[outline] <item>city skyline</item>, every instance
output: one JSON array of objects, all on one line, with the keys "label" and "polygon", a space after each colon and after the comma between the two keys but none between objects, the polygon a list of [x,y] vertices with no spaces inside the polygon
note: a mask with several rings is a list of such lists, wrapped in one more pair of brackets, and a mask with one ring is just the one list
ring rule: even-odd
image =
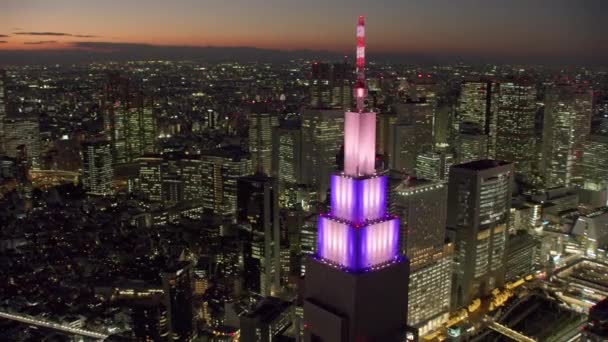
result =
[{"label": "city skyline", "polygon": [[[164,56],[189,57],[200,55],[204,47],[246,47],[284,51],[312,50],[352,56],[348,19],[364,13],[374,25],[368,34],[371,40],[370,49],[377,57],[410,58],[433,60],[447,59],[534,62],[542,59],[550,62],[601,63],[608,55],[606,38],[599,33],[607,15],[601,8],[600,1],[586,0],[573,5],[566,1],[550,1],[551,11],[546,10],[549,2],[511,1],[507,4],[470,0],[455,2],[436,0],[421,3],[390,0],[347,2],[343,0],[325,4],[317,0],[304,2],[292,0],[268,3],[235,1],[229,3],[220,1],[200,2],[185,0],[169,4],[158,1],[132,1],[125,3],[114,0],[97,3],[63,0],[50,2],[9,0],[3,4],[0,16],[0,51],[0,63],[9,63],[14,55],[34,55],[43,60],[51,54],[55,57],[73,57],[75,53],[102,58],[133,55],[137,58]],[[252,52],[237,50],[235,57],[244,57]]]}]

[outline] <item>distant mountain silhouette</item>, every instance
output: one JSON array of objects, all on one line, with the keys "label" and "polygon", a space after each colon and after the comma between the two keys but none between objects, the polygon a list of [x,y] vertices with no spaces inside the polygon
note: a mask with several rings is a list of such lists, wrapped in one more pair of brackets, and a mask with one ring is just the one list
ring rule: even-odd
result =
[{"label": "distant mountain silhouette", "polygon": [[[283,62],[295,59],[300,59],[326,61],[337,61],[343,59],[344,53],[321,50],[289,50],[267,49],[251,47],[219,47],[169,46],[134,43],[90,42],[74,42],[71,48],[52,50],[0,50],[0,64],[13,64],[17,65],[32,64],[65,64],[114,61],[118,62],[142,60],[190,60],[208,62],[234,61],[239,62]],[[435,64],[460,62],[475,63],[485,63],[490,62],[560,64],[582,63],[587,64],[604,64],[604,59],[579,61],[553,56],[549,58],[541,56],[533,56],[515,59],[503,56],[479,56],[412,54],[377,54],[371,53],[367,56],[370,61],[381,62],[425,64]],[[348,56],[352,58],[354,52]]]}]

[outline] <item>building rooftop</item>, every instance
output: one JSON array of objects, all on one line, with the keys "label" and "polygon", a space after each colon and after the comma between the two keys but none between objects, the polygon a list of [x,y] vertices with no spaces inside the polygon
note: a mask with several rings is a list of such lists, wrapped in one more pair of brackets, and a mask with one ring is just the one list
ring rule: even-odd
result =
[{"label": "building rooftop", "polygon": [[459,169],[464,169],[478,171],[484,170],[496,167],[501,166],[509,165],[510,163],[505,161],[497,160],[485,159],[483,160],[478,160],[465,163],[452,166],[452,168]]}]

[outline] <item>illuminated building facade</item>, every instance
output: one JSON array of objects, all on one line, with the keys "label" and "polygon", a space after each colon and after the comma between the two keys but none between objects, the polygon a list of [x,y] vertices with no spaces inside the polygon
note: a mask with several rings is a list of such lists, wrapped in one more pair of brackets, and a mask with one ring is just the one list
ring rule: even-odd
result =
[{"label": "illuminated building facade", "polygon": [[473,131],[468,130],[466,131],[461,131],[457,136],[457,148],[456,150],[458,163],[467,163],[473,161],[486,159],[488,151],[488,135],[483,134]]},{"label": "illuminated building facade", "polygon": [[11,116],[6,118],[4,122],[4,146],[6,155],[13,158],[17,157],[22,146],[25,147],[26,154],[30,165],[34,169],[39,169],[41,166],[41,159],[40,161],[42,147],[40,137],[40,128],[39,117],[36,115],[25,115],[21,116]]},{"label": "illuminated building facade", "polygon": [[448,233],[454,244],[454,254],[455,270],[453,277],[452,307],[456,308],[468,305],[473,299],[487,295],[495,288],[504,285],[505,269],[505,255],[507,232],[511,202],[511,194],[513,167],[510,163],[492,160],[480,160],[453,166],[450,170],[448,189],[448,212],[447,221]]},{"label": "illuminated building facade", "polygon": [[157,121],[153,111],[152,103],[146,101],[142,93],[135,90],[129,79],[112,72],[104,90],[104,94],[102,98],[104,130],[111,143],[115,163],[128,163],[138,157],[156,152]]},{"label": "illuminated building facade", "polygon": [[479,134],[486,136],[487,142],[487,156],[491,158],[494,156],[496,144],[496,115],[499,85],[491,81],[465,81],[461,86],[461,91],[457,105],[457,116],[458,132],[461,128],[472,127]]},{"label": "illuminated building facade", "polygon": [[568,84],[554,86],[547,91],[543,129],[542,170],[546,187],[569,186],[573,183],[575,166],[578,162],[583,152],[582,147],[590,132],[592,109],[592,94],[588,89],[580,88]]},{"label": "illuminated building facade", "polygon": [[82,148],[82,180],[83,186],[88,193],[99,195],[109,195],[113,192],[112,188],[113,176],[112,158],[110,142],[105,140],[84,141]]},{"label": "illuminated building facade", "polygon": [[302,114],[302,163],[307,166],[302,169],[302,182],[316,189],[319,200],[325,200],[329,185],[329,174],[335,170],[337,166],[337,156],[340,150],[344,133],[344,116],[342,111],[338,110],[327,110],[305,109]]},{"label": "illuminated building facade", "polygon": [[0,69],[0,153],[5,151],[4,146],[4,141],[5,133],[4,122],[6,118],[7,104],[7,89],[6,91],[7,83],[6,85],[7,80],[7,76],[5,70]]},{"label": "illuminated building facade", "polygon": [[310,107],[317,109],[346,109],[351,107],[352,103],[352,94],[351,90],[352,84],[351,78],[352,68],[345,59],[343,63],[336,63],[332,64],[316,62],[312,64],[312,70],[310,84]]},{"label": "illuminated building facade", "polygon": [[177,342],[190,342],[195,340],[197,336],[197,330],[195,326],[192,297],[192,265],[187,262],[180,262],[180,263],[162,273],[162,281],[164,293],[164,304],[167,309],[168,324],[170,336],[169,340]]},{"label": "illuminated building facade", "polygon": [[450,167],[454,164],[454,159],[452,155],[444,151],[440,152],[428,152],[418,156],[416,162],[416,171],[415,173],[417,178],[425,179],[435,181],[447,182]]},{"label": "illuminated building facade", "polygon": [[419,329],[419,334],[423,334],[434,328],[439,324],[446,321],[450,311],[451,278],[452,266],[452,252],[453,246],[444,244],[446,235],[445,229],[447,210],[447,185],[441,182],[405,177],[394,173],[391,177],[390,205],[391,211],[400,217],[400,252],[410,258],[410,269],[408,299],[408,325]]},{"label": "illuminated building facade", "polygon": [[273,131],[277,124],[277,117],[271,114],[267,103],[254,103],[249,114],[249,150],[251,157],[254,171],[263,173],[267,175],[272,175],[273,139]]},{"label": "illuminated building facade", "polygon": [[401,257],[399,251],[399,219],[388,214],[387,176],[377,173],[375,167],[376,113],[364,111],[367,92],[365,84],[364,65],[365,46],[364,41],[364,18],[359,16],[357,31],[357,81],[354,88],[357,111],[345,113],[344,157],[344,170],[331,176],[331,186],[330,213],[320,215],[318,220],[317,253],[310,261],[306,270],[306,291],[304,307],[305,341],[397,341],[403,338],[407,317],[407,285],[409,269],[407,260]]},{"label": "illuminated building facade", "polygon": [[203,197],[203,205],[205,209],[215,214],[231,218],[236,220],[237,204],[237,179],[252,174],[252,164],[248,153],[241,151],[240,148],[221,148],[205,152],[201,155],[202,165],[203,183],[202,187]]},{"label": "illuminated building facade", "polygon": [[244,245],[244,264],[243,268],[245,287],[250,293],[260,294],[267,297],[280,289],[280,236],[279,227],[278,196],[276,179],[259,173],[237,179],[237,197],[238,211],[237,222],[248,226],[250,234]]},{"label": "illuminated building facade", "polygon": [[302,130],[300,126],[291,122],[287,122],[286,124],[278,128],[277,132],[278,148],[278,153],[274,154],[277,159],[276,166],[278,172],[277,174],[279,190],[279,203],[281,207],[294,207],[297,203],[297,194],[299,185],[302,184],[302,176],[303,168],[302,159],[303,155],[302,152],[303,148],[302,141]]},{"label": "illuminated building facade", "polygon": [[535,118],[537,109],[536,100],[537,93],[535,84],[525,81],[501,82],[497,118],[496,153],[494,158],[514,163],[515,171],[528,175],[533,169],[535,158]]}]

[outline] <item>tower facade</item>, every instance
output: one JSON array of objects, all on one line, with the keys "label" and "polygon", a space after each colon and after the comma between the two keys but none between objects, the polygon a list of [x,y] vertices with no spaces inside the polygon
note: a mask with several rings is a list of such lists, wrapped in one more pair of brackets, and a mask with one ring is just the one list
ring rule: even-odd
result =
[{"label": "tower facade", "polygon": [[378,173],[375,168],[376,113],[365,111],[366,84],[364,70],[365,66],[364,17],[359,17],[357,29],[357,79],[354,89],[354,96],[356,100],[356,111],[345,112],[344,170],[330,176],[330,211],[318,218],[317,252],[311,260],[306,270],[306,296],[304,306],[305,341],[397,341],[403,338],[407,313],[407,288],[409,264],[399,253],[399,219],[388,214],[387,206],[387,176]]},{"label": "tower facade", "polygon": [[82,165],[83,185],[88,193],[99,195],[108,195],[112,193],[113,170],[112,165],[112,158],[110,142],[105,140],[91,140],[83,143],[82,156]]}]

